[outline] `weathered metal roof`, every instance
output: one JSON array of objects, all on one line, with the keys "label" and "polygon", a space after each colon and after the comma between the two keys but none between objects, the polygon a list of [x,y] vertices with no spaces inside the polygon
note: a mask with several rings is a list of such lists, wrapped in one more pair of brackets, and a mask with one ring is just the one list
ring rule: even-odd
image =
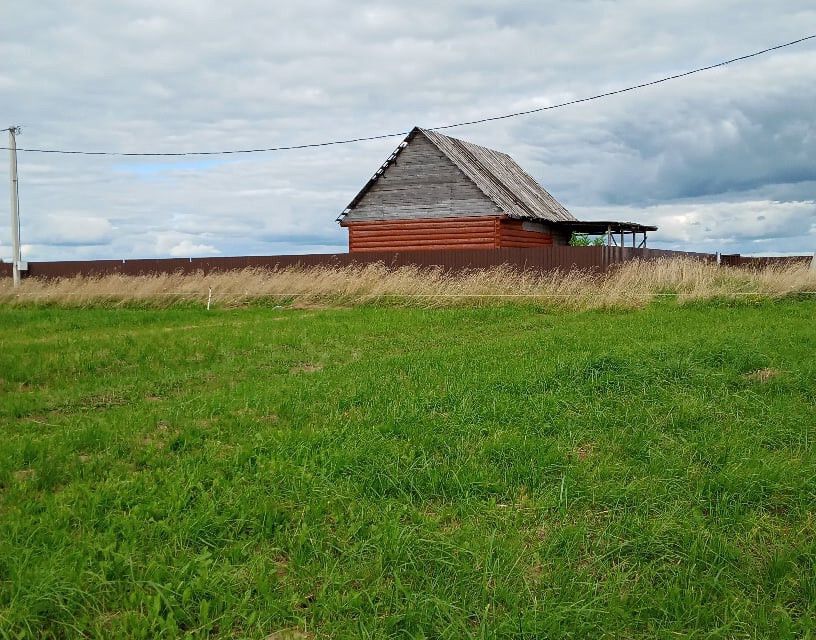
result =
[{"label": "weathered metal roof", "polygon": [[441,134],[435,131],[416,128],[415,130],[424,135],[452,161],[504,212],[512,218],[541,220],[548,221],[573,221],[577,219],[507,154]]},{"label": "weathered metal roof", "polygon": [[508,155],[494,150],[428,130],[415,127],[351,202],[338,220],[352,210],[410,141],[418,135],[423,135],[458,167],[470,180],[508,216],[512,218],[553,222],[558,221],[576,221],[575,217]]}]

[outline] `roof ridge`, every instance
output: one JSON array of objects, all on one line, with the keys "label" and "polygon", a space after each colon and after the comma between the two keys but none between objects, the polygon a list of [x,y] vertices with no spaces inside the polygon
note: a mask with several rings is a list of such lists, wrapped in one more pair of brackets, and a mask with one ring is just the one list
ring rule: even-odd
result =
[{"label": "roof ridge", "polygon": [[511,218],[543,221],[547,222],[572,221],[577,219],[512,158],[509,154],[464,140],[445,135],[435,130],[415,126],[358,193],[338,218],[340,220],[354,209],[373,185],[393,163],[402,150],[406,148],[415,137],[420,134],[451,162],[475,187],[501,211]]},{"label": "roof ridge", "polygon": [[509,155],[489,147],[459,138],[440,133],[434,129],[424,129],[420,127],[414,127],[420,132],[430,138],[429,133],[435,136],[441,137],[466,145],[489,151],[509,157]]},{"label": "roof ridge", "polygon": [[[566,221],[575,220],[574,216],[512,158],[509,154],[481,145],[442,134],[436,131],[414,127],[406,141],[421,132],[427,139],[461,170],[477,187],[483,193],[510,217],[535,219],[554,222],[560,220]],[[500,161],[496,166],[489,166],[474,151],[478,151],[479,155],[496,155]],[[508,180],[515,183],[515,190]]]},{"label": "roof ridge", "polygon": [[[493,171],[492,171],[472,153],[469,147],[475,147],[484,151],[500,154],[502,153],[487,147],[434,132],[435,134],[456,142],[462,145],[465,152],[469,155],[472,162],[482,167],[486,175],[496,188],[505,192],[512,200],[528,209],[523,203],[519,202],[515,195],[509,190],[505,184],[498,179]],[[457,165],[485,196],[492,200],[495,204],[501,208],[502,204],[471,175],[469,173],[466,168],[461,166],[457,159],[448,154],[444,148],[440,148],[433,139],[429,138],[452,162]],[[509,155],[502,154],[509,158]]]}]

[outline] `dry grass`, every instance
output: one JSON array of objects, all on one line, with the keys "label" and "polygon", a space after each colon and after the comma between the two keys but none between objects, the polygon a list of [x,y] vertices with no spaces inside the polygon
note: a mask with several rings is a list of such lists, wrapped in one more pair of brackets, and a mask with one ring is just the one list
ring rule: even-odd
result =
[{"label": "dry grass", "polygon": [[779,370],[772,368],[762,368],[746,374],[743,377],[749,380],[760,382],[766,382],[781,375]]},{"label": "dry grass", "polygon": [[209,274],[161,274],[146,276],[73,277],[56,280],[26,279],[19,290],[13,290],[8,279],[0,283],[0,304],[46,304],[75,307],[143,304],[158,307],[168,307],[183,303],[205,305],[211,288],[213,305],[224,307],[237,306],[260,300],[281,304],[316,305],[321,304],[348,305],[372,302],[417,306],[469,306],[521,300],[574,309],[636,307],[645,305],[659,296],[676,296],[679,302],[736,297],[782,297],[816,290],[816,273],[806,265],[770,266],[754,270],[722,267],[689,259],[628,262],[601,276],[585,271],[554,272],[541,274],[502,267],[451,274],[441,270],[408,267],[389,269],[382,265],[338,268],[320,267],[313,268],[255,269]]}]

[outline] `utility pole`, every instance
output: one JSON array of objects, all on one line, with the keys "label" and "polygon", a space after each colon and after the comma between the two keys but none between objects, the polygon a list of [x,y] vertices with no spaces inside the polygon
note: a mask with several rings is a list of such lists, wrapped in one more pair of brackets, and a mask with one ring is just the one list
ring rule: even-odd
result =
[{"label": "utility pole", "polygon": [[10,169],[10,193],[11,215],[12,255],[12,264],[13,286],[17,288],[20,284],[20,265],[21,261],[20,248],[20,232],[19,209],[17,159],[16,134],[20,131],[19,127],[12,126],[8,128],[9,137]]}]

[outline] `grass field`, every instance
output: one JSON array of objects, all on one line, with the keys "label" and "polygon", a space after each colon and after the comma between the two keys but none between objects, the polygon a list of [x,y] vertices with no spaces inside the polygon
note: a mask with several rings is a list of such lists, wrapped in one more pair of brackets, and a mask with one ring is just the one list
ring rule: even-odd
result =
[{"label": "grass field", "polygon": [[655,303],[639,310],[554,311],[527,305],[448,309],[386,308],[104,309],[0,308],[0,638],[124,637],[323,638],[498,638],[811,637],[816,631],[816,301],[786,300],[748,303]]}]

